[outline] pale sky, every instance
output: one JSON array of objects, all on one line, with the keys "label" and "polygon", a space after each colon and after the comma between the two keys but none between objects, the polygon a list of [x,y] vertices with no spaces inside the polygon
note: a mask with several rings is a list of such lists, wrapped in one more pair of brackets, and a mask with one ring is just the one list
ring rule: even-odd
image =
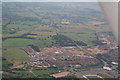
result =
[{"label": "pale sky", "polygon": [[120,1],[120,0],[0,0],[3,2],[99,2],[97,1],[104,2],[116,2]]}]

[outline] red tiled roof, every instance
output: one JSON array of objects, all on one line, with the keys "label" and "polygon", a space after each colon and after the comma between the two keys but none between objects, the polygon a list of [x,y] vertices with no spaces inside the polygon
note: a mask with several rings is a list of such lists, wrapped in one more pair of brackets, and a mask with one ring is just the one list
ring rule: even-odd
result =
[{"label": "red tiled roof", "polygon": [[59,73],[51,75],[49,76],[52,76],[56,78],[64,77],[68,75],[70,72],[62,72],[60,73]]}]

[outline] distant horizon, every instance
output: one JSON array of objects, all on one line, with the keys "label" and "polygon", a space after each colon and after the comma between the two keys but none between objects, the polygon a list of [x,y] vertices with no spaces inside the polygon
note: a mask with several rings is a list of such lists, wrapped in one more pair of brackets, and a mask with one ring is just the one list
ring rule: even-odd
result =
[{"label": "distant horizon", "polygon": [[118,2],[120,0],[83,0],[85,1],[81,0],[58,0],[60,1],[56,0],[1,0],[1,2]]},{"label": "distant horizon", "polygon": [[98,0],[83,0],[85,1],[81,0],[58,0],[60,1],[56,0],[2,0],[2,2],[98,2]]}]

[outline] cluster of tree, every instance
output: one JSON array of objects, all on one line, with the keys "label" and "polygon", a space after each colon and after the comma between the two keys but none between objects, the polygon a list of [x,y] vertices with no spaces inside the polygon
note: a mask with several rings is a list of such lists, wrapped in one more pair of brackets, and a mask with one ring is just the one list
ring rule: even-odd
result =
[{"label": "cluster of tree", "polygon": [[106,59],[103,58],[103,54],[98,54],[97,53],[96,58],[101,61]]},{"label": "cluster of tree", "polygon": [[[76,44],[80,46],[87,46],[87,44],[81,41],[75,41],[71,39],[66,36],[59,34],[53,36],[52,39],[56,40],[56,44],[58,44],[59,46],[76,46]],[[75,44],[75,43],[77,43]]]},{"label": "cluster of tree", "polygon": [[40,52],[40,48],[38,46],[34,45],[29,45],[31,48],[37,52]]},{"label": "cluster of tree", "polygon": [[21,36],[33,35],[37,35],[38,34],[26,33]]},{"label": "cluster of tree", "polygon": [[56,39],[56,44],[58,44],[60,46],[75,46],[75,45],[71,39],[63,35],[57,34],[59,35],[55,35],[52,37],[55,41]]},{"label": "cluster of tree", "polygon": [[2,63],[3,61],[2,66],[2,70],[7,71],[12,65],[13,67],[13,64],[9,62],[8,62],[6,58],[2,57]]},{"label": "cluster of tree", "polygon": [[10,38],[20,38],[31,39],[35,39],[37,38],[29,37],[20,36],[16,36],[14,37],[6,37],[2,38],[3,41]]},{"label": "cluster of tree", "polygon": [[7,27],[11,22],[11,21],[12,20],[8,21],[9,22],[3,25],[1,26],[3,26],[2,29],[6,29]]},{"label": "cluster of tree", "polygon": [[91,42],[94,43],[96,45],[105,45],[105,43],[101,43],[104,41],[98,40],[94,41]]},{"label": "cluster of tree", "polygon": [[75,41],[76,44],[82,46],[87,46],[87,44],[82,41]]},{"label": "cluster of tree", "polygon": [[27,37],[27,35],[38,35],[36,34],[27,33],[19,36],[7,37],[2,38],[3,41],[10,38],[19,38],[32,39],[37,39],[33,37]]}]

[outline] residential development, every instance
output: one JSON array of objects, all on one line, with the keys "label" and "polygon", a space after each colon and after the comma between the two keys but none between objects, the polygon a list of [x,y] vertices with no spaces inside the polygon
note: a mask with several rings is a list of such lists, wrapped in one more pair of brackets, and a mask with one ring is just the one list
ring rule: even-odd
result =
[{"label": "residential development", "polygon": [[89,78],[100,78],[97,80],[102,80],[105,78],[118,78],[118,45],[106,20],[100,8],[98,3],[72,3],[74,2],[66,3],[46,3],[48,2],[42,3],[20,3],[15,2],[7,3],[7,2],[2,5],[3,9],[2,22],[3,20],[2,29],[2,56],[2,68],[1,72],[3,78],[49,78],[53,79],[58,78],[82,78],[86,80],[92,80]]}]

